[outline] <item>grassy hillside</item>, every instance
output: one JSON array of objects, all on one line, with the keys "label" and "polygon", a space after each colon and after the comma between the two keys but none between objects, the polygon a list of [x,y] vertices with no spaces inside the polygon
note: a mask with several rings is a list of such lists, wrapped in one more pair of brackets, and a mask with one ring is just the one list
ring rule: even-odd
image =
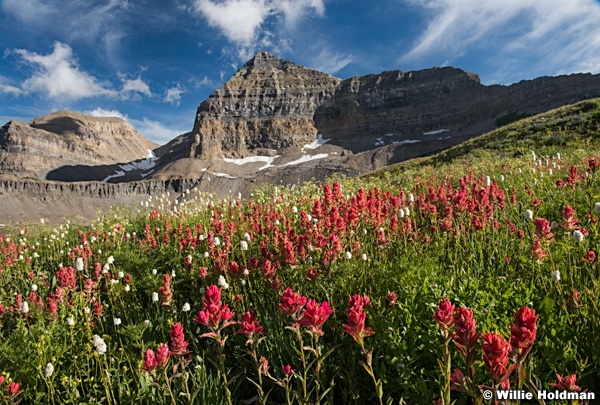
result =
[{"label": "grassy hillside", "polygon": [[600,101],[592,100],[519,121],[437,155],[412,161],[356,179],[290,189],[262,188],[249,197],[218,201],[192,191],[174,205],[168,196],[153,196],[134,219],[117,211],[105,214],[88,227],[43,225],[14,230],[0,240],[0,398],[8,403],[184,403],[419,404],[482,403],[489,390],[510,387],[538,395],[538,390],[570,390],[586,400],[600,391],[600,275],[597,256],[600,237],[600,157],[598,140]]}]

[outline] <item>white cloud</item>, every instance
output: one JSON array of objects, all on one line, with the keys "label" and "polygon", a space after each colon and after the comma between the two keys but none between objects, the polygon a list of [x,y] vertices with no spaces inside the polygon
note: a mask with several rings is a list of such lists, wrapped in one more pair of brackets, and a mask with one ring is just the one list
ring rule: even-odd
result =
[{"label": "white cloud", "polygon": [[115,91],[102,85],[94,76],[81,70],[70,46],[56,41],[52,53],[44,55],[22,49],[13,50],[12,53],[17,54],[23,62],[33,67],[34,73],[21,84],[21,89],[28,92],[45,94],[48,98],[74,100],[99,96],[116,96]]},{"label": "white cloud", "polygon": [[15,86],[10,84],[6,83],[6,79],[1,76],[0,77],[0,93],[4,93],[9,94],[14,96],[18,96],[26,94],[26,92],[18,87]]},{"label": "white cloud", "polygon": [[127,115],[123,115],[123,114],[116,110],[108,110],[97,107],[97,108],[93,110],[85,111],[84,114],[90,115],[96,117],[115,117],[123,119],[127,121],[128,121]]},{"label": "white cloud", "polygon": [[134,79],[127,79],[123,77],[121,79],[123,84],[122,85],[121,96],[126,99],[133,97],[135,93],[139,93],[144,95],[148,97],[152,97],[152,93],[148,84],[142,79],[141,75]]},{"label": "white cloud", "polygon": [[497,55],[498,61],[508,61],[518,69],[549,74],[579,71],[600,71],[600,4],[594,0],[485,0],[406,0],[413,4],[424,8],[430,15],[426,29],[409,52],[400,59],[400,64],[424,59],[443,60],[451,60],[471,52],[484,51]]},{"label": "white cloud", "polygon": [[[125,36],[123,18],[131,7],[128,0],[80,1],[48,0],[2,0],[1,7],[3,12],[26,24],[28,31],[44,33],[51,38],[60,38],[69,42],[82,40],[97,47],[99,43],[104,45],[106,51],[115,52],[115,39]],[[113,56],[109,54],[109,60]]]},{"label": "white cloud", "polygon": [[[324,0],[192,0],[194,11],[204,17],[209,25],[219,30],[229,41],[235,45],[239,59],[244,60],[251,56],[261,47],[284,47],[289,46],[289,41],[280,37],[279,32],[294,29],[302,19],[313,13],[319,16],[323,16],[325,12]],[[268,25],[273,25],[275,30],[269,28]]]},{"label": "white cloud", "polygon": [[332,51],[329,49],[322,49],[320,53],[314,57],[310,68],[333,75],[341,70],[349,64],[354,60],[354,56],[341,53],[341,52]]},{"label": "white cloud", "polygon": [[164,101],[169,103],[173,105],[179,105],[181,99],[181,95],[187,92],[186,88],[177,83],[176,86],[167,89],[165,96]]}]

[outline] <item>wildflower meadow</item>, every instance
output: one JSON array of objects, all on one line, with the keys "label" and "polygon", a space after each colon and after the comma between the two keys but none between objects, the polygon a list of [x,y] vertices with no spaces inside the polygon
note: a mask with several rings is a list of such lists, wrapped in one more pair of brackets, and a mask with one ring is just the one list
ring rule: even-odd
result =
[{"label": "wildflower meadow", "polygon": [[539,142],[528,137],[513,150],[474,151],[441,165],[433,160],[367,178],[346,179],[291,188],[263,187],[252,194],[219,200],[189,189],[178,195],[159,195],[142,202],[137,216],[124,210],[105,213],[90,224],[36,224],[15,228],[0,238],[0,399],[3,403],[142,404],[443,404],[520,403],[516,400],[483,397],[486,390],[513,389],[534,395],[534,402],[546,403],[537,391],[564,391],[576,394],[578,403],[595,403],[589,394],[600,395],[600,276],[598,260],[600,233],[600,157],[592,135],[573,135],[574,129],[560,123],[561,142],[548,134]]}]

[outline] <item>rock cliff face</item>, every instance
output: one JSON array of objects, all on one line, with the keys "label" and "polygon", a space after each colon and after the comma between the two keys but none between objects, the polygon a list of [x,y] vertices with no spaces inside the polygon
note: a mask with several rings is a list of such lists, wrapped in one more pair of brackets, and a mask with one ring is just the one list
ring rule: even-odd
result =
[{"label": "rock cliff face", "polygon": [[215,157],[238,157],[243,156],[256,149],[279,149],[302,145],[316,139],[317,131],[313,120],[313,116],[318,107],[331,97],[341,80],[332,76],[296,65],[290,62],[281,60],[266,52],[261,52],[248,62],[226,83],[199,106],[193,130],[190,135],[189,158],[211,159]]},{"label": "rock cliff face", "polygon": [[50,171],[68,165],[106,165],[127,162],[146,157],[157,145],[141,136],[125,121],[119,118],[103,117],[94,117],[67,111],[60,111],[35,119],[29,125],[12,120],[0,129],[0,172],[7,174],[44,179]]},{"label": "rock cliff face", "polygon": [[334,139],[336,143],[354,151],[358,151],[395,142],[410,141],[423,141],[432,135],[445,136],[476,136],[496,128],[495,120],[512,113],[533,114],[600,95],[600,75],[582,74],[554,77],[544,77],[507,86],[485,86],[481,84],[478,76],[455,68],[448,67],[423,70],[405,73],[400,71],[384,72],[378,75],[370,75],[344,80],[337,88],[334,96],[325,102],[316,112],[314,119],[316,127],[326,136]]}]

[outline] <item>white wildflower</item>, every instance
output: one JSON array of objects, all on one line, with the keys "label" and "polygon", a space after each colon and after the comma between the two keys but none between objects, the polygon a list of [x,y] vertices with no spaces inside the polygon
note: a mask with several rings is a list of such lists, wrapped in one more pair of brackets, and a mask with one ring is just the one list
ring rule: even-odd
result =
[{"label": "white wildflower", "polygon": [[119,318],[115,317],[113,320],[114,325],[117,326],[121,325],[122,321],[121,318]]},{"label": "white wildflower", "polygon": [[225,278],[221,275],[220,275],[217,282],[217,285],[223,289],[228,289],[228,284]]},{"label": "white wildflower", "polygon": [[503,182],[504,182],[505,178],[505,176],[504,175],[500,175],[500,181]]},{"label": "white wildflower", "polygon": [[204,295],[206,291],[204,287],[201,287],[199,290],[199,291],[201,295]]},{"label": "white wildflower", "polygon": [[361,256],[361,258],[363,261],[367,261],[367,255],[363,253]]},{"label": "white wildflower", "polygon": [[214,237],[213,242],[213,246],[220,246],[221,242],[219,237]]},{"label": "white wildflower", "polygon": [[405,216],[410,216],[410,210],[407,206],[406,208],[405,206],[404,211]]},{"label": "white wildflower", "polygon": [[27,301],[23,301],[21,307],[21,313],[26,314],[29,312],[29,306]]},{"label": "white wildflower", "polygon": [[109,264],[107,263],[105,264],[104,265],[102,270],[102,274],[107,274],[109,272],[110,268]]},{"label": "white wildflower", "polygon": [[551,276],[552,280],[556,281],[560,281],[561,277],[560,271],[556,270],[557,271],[552,272]]},{"label": "white wildflower", "polygon": [[91,313],[91,309],[89,307],[85,307],[84,309],[84,313],[89,315]]},{"label": "white wildflower", "polygon": [[408,196],[408,201],[410,202],[414,202],[415,199],[413,194],[411,193],[409,193]]},{"label": "white wildflower", "polygon": [[154,303],[159,301],[159,296],[157,292],[153,292],[152,295],[152,302]]},{"label": "white wildflower", "polygon": [[129,292],[131,288],[130,289],[130,285],[126,284],[124,288],[125,292]]},{"label": "white wildflower", "polygon": [[208,251],[204,252],[204,258],[209,258],[210,255]]},{"label": "white wildflower", "polygon": [[191,309],[190,304],[186,302],[183,306],[182,309],[183,312],[189,312]]},{"label": "white wildflower", "polygon": [[485,178],[484,185],[487,187],[491,186],[491,181],[490,176],[486,176]]},{"label": "white wildflower", "polygon": [[295,214],[299,213],[298,212],[298,208],[295,206],[292,207],[292,212]]},{"label": "white wildflower", "polygon": [[557,221],[552,221],[550,225],[551,227],[551,229],[556,229],[560,226],[559,225]]},{"label": "white wildflower", "polygon": [[157,269],[153,269],[152,271],[152,275],[156,275],[157,273]]},{"label": "white wildflower", "polygon": [[112,279],[110,280],[111,284],[118,284],[119,282],[120,281],[116,279]]},{"label": "white wildflower", "polygon": [[123,278],[124,276],[124,272],[120,271],[118,273],[118,278]]},{"label": "white wildflower", "polygon": [[581,231],[577,230],[576,229],[573,233],[573,237],[575,242],[578,243],[583,241],[584,239],[584,235]]},{"label": "white wildflower", "polygon": [[74,326],[75,322],[73,317],[68,317],[66,321],[68,326]]},{"label": "white wildflower", "polygon": [[533,218],[533,211],[528,209],[529,210],[526,210],[524,215],[525,219],[530,220],[534,219]]},{"label": "white wildflower", "polygon": [[401,219],[405,217],[404,210],[405,209],[400,209],[398,213],[398,217]]},{"label": "white wildflower", "polygon": [[48,363],[45,368],[44,375],[47,379],[48,378],[53,374],[54,370],[54,368],[52,364],[50,363]]},{"label": "white wildflower", "polygon": [[596,202],[594,206],[594,211],[598,213],[599,211],[600,213],[600,202]]},{"label": "white wildflower", "polygon": [[243,237],[244,241],[249,242],[250,242],[251,238],[249,233],[246,232]]},{"label": "white wildflower", "polygon": [[95,348],[98,353],[98,354],[102,354],[106,353],[107,349],[106,343],[105,343],[104,339],[103,339],[97,335],[94,335],[92,341]]},{"label": "white wildflower", "polygon": [[248,242],[244,240],[243,239],[240,243],[240,250],[244,251],[248,250]]},{"label": "white wildflower", "polygon": [[113,264],[114,262],[114,258],[112,255],[108,257],[107,262],[109,264]]},{"label": "white wildflower", "polygon": [[31,289],[31,291],[36,292],[38,290],[38,286],[36,284],[32,284]]},{"label": "white wildflower", "polygon": [[76,259],[75,266],[77,271],[82,271],[84,268],[84,263],[83,258],[79,257]]},{"label": "white wildflower", "polygon": [[248,269],[246,268],[244,269],[242,274],[245,276],[249,276],[250,273]]},{"label": "white wildflower", "polygon": [[352,253],[348,251],[345,254],[346,259],[350,260],[352,257]]},{"label": "white wildflower", "polygon": [[150,320],[146,319],[144,322],[144,323],[146,326],[150,326],[151,324]]}]

